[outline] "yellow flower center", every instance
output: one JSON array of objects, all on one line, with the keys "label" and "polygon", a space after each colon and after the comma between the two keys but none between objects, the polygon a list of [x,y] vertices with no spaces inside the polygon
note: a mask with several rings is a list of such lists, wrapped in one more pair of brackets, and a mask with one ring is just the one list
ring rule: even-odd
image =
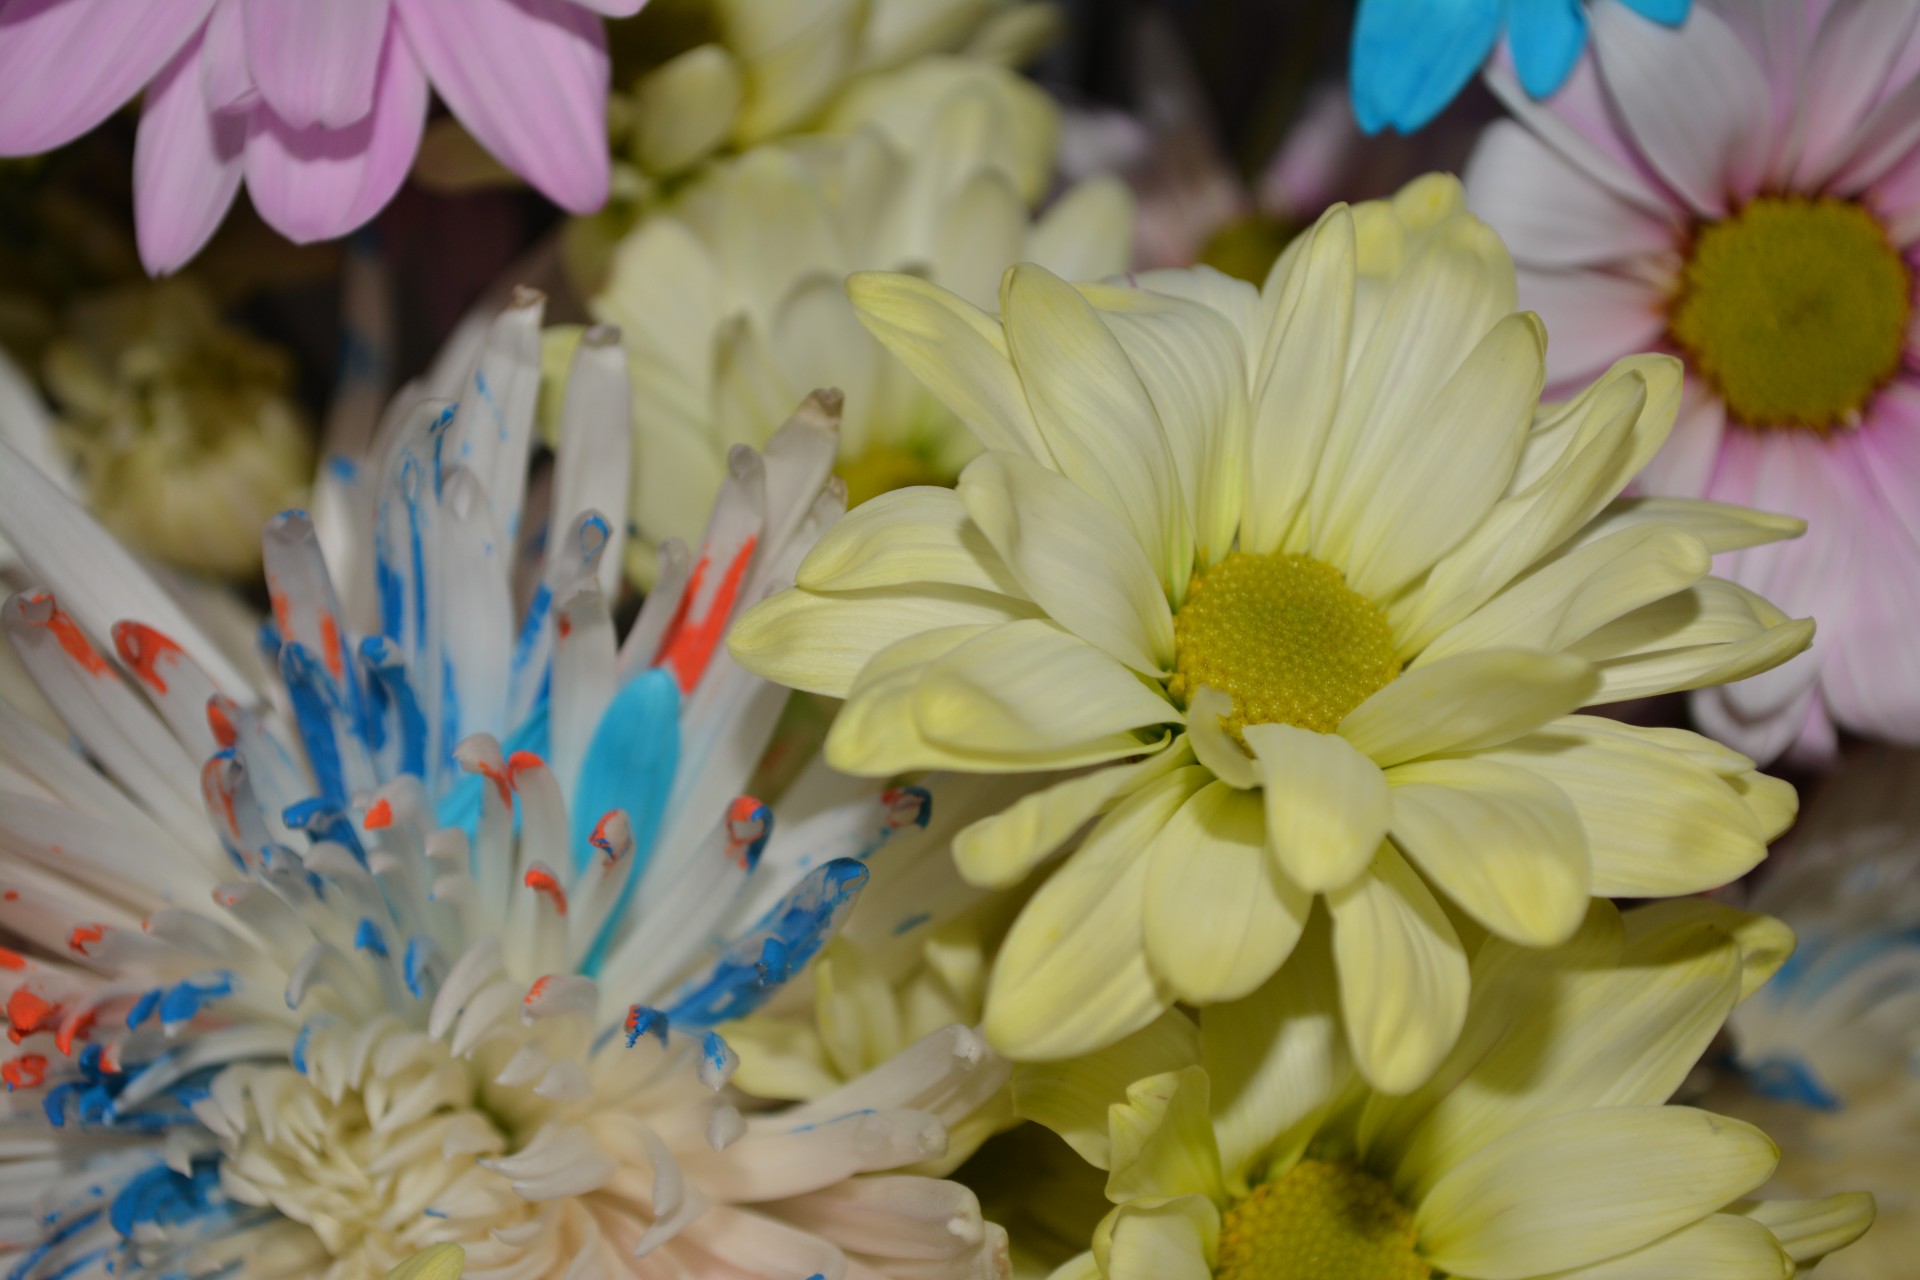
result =
[{"label": "yellow flower center", "polygon": [[923,485],[949,486],[955,478],[923,454],[912,449],[889,445],[874,445],[856,458],[839,463],[837,470],[847,487],[849,508],[885,493],[900,488]]},{"label": "yellow flower center", "polygon": [[1761,197],[1730,218],[1699,229],[1671,315],[1671,336],[1719,391],[1735,418],[1753,426],[1792,426],[1821,430],[1846,422],[1900,365],[1911,307],[1911,275],[1876,218],[1858,204],[1829,198]]},{"label": "yellow flower center", "polygon": [[1298,1163],[1279,1178],[1260,1185],[1224,1213],[1215,1280],[1430,1280],[1433,1271],[1417,1252],[1413,1216],[1382,1181],[1349,1165],[1308,1159]]},{"label": "yellow flower center", "polygon": [[1382,610],[1346,585],[1340,571],[1309,556],[1234,552],[1197,578],[1175,620],[1176,660],[1168,691],[1184,705],[1203,684],[1230,696],[1234,709],[1221,725],[1244,745],[1242,731],[1249,724],[1283,723],[1324,733],[1333,731],[1347,714],[1399,673],[1392,631]]}]

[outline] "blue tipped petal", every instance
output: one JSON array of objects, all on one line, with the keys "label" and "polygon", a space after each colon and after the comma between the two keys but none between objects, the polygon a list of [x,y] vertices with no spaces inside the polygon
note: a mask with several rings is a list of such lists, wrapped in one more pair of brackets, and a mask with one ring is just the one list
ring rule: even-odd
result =
[{"label": "blue tipped petal", "polygon": [[1389,127],[1407,134],[1423,127],[1452,100],[1489,55],[1501,30],[1502,0],[1362,0],[1355,24],[1350,64],[1354,108],[1361,127],[1370,134]]},{"label": "blue tipped petal", "polygon": [[582,763],[574,800],[570,804],[572,827],[571,849],[576,871],[593,856],[591,837],[600,816],[617,807],[628,814],[634,846],[615,907],[581,967],[589,977],[598,974],[611,932],[627,909],[639,873],[649,860],[679,764],[679,689],[670,673],[656,668],[633,678],[620,690],[603,714]]},{"label": "blue tipped petal", "polygon": [[775,994],[787,979],[801,970],[840,927],[868,879],[868,868],[854,859],[835,859],[810,873],[762,918],[755,928],[729,946],[708,971],[682,987],[665,1011],[675,1024],[690,1028],[712,1026],[751,1013]]},{"label": "blue tipped petal", "polygon": [[1691,0],[1622,0],[1626,5],[1645,18],[1671,26],[1681,25],[1690,13]]},{"label": "blue tipped petal", "polygon": [[1587,21],[1579,0],[1509,0],[1508,37],[1520,81],[1528,94],[1536,99],[1548,97],[1559,89],[1576,64],[1587,40]]}]

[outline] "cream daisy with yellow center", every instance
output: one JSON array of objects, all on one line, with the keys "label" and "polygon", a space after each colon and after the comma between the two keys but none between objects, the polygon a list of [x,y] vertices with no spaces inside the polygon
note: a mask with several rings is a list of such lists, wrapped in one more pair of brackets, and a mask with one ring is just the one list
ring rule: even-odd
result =
[{"label": "cream daisy with yellow center", "polygon": [[1816,1200],[1753,1200],[1778,1160],[1778,1148],[1754,1126],[1690,1107],[1665,1105],[1733,1009],[1787,958],[1793,937],[1780,922],[1695,899],[1624,912],[1596,902],[1569,943],[1540,952],[1492,939],[1475,957],[1477,983],[1460,1040],[1426,1087],[1395,1098],[1356,1081],[1336,1027],[1341,1018],[1331,972],[1324,964],[1236,1005],[1203,1011],[1198,1028],[1176,1011],[1093,1057],[1018,1069],[1015,1104],[1108,1173],[1106,1194],[1116,1207],[1094,1232],[1091,1251],[1055,1270],[1053,1280],[1644,1280],[1665,1276],[1784,1280],[1859,1237],[1873,1219],[1872,1197],[1854,1191]]},{"label": "cream daisy with yellow center", "polygon": [[1793,793],[1702,737],[1573,715],[1579,707],[1731,680],[1774,666],[1807,645],[1813,627],[1708,574],[1712,553],[1795,535],[1798,521],[1698,502],[1616,500],[1672,424],[1681,375],[1670,357],[1630,357],[1565,405],[1540,406],[1545,336],[1534,316],[1514,313],[1514,270],[1498,238],[1464,211],[1456,182],[1432,176],[1385,202],[1332,209],[1285,254],[1260,291],[1207,270],[1142,274],[1134,287],[1076,287],[1030,265],[1006,275],[998,318],[910,276],[856,276],[848,286],[864,322],[987,446],[953,491],[907,488],[854,510],[809,554],[792,589],[745,614],[732,636],[734,655],[754,672],[847,700],[827,742],[830,761],[857,774],[933,767],[994,772],[1092,769],[1050,786],[964,831],[955,846],[963,875],[980,886],[1012,887],[1099,819],[1026,906],[997,957],[983,1021],[989,1038],[1017,1059],[1080,1054],[1141,1028],[1176,1001],[1204,1005],[1246,996],[1289,960],[1318,899],[1326,904],[1347,1026],[1362,1073],[1387,1093],[1415,1088],[1452,1044],[1466,1010],[1470,971],[1456,920],[1531,947],[1564,942],[1596,897],[1694,893],[1741,875],[1791,817]]}]

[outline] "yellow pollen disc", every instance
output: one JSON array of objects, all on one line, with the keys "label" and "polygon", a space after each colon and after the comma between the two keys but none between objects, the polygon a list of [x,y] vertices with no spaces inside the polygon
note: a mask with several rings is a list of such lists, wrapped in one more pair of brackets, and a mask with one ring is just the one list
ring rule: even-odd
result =
[{"label": "yellow pollen disc", "polygon": [[1215,1280],[1429,1280],[1434,1272],[1417,1253],[1413,1217],[1384,1182],[1349,1165],[1305,1159],[1276,1180],[1260,1185],[1224,1213]]},{"label": "yellow pollen disc", "polygon": [[1821,430],[1846,422],[1900,366],[1911,305],[1911,274],[1873,215],[1857,204],[1829,198],[1761,197],[1730,218],[1699,229],[1670,317],[1670,335],[1718,390],[1735,418],[1753,426],[1793,426]]},{"label": "yellow pollen disc", "polygon": [[876,445],[854,459],[840,463],[837,470],[847,487],[849,508],[882,494],[903,487],[927,485],[946,486],[953,484],[954,476],[936,465],[921,453],[896,446]]},{"label": "yellow pollen disc", "polygon": [[1348,713],[1399,673],[1392,633],[1383,611],[1346,585],[1341,572],[1309,556],[1233,552],[1197,579],[1175,619],[1176,661],[1168,691],[1184,705],[1201,685],[1231,696],[1234,712],[1221,723],[1244,746],[1243,729],[1249,724],[1282,723],[1323,733],[1332,732]]}]

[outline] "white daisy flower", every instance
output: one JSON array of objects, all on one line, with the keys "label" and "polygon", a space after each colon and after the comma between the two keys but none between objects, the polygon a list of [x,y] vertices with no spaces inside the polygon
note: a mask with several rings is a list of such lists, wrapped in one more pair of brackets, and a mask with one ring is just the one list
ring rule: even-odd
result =
[{"label": "white daisy flower", "polygon": [[[0,445],[0,526],[40,583],[5,603],[5,634],[72,733],[71,743],[10,711],[0,723],[0,984],[15,1054],[0,1067],[0,1254],[17,1280],[151,1274],[376,1277],[433,1245],[460,1245],[469,1277],[982,1277],[1003,1270],[1004,1239],[963,1187],[922,1177],[852,1178],[937,1156],[951,1125],[1001,1088],[1007,1069],[963,1026],[938,1031],[844,1088],[800,1107],[754,1112],[727,1086],[738,1058],[714,1026],[760,1006],[831,937],[870,875],[863,859],[891,838],[942,840],[874,785],[791,789],[803,819],[776,835],[769,807],[741,793],[787,696],[736,669],[719,644],[736,606],[781,584],[845,500],[831,480],[836,397],[817,393],[760,452],[737,449],[697,554],[668,546],[660,584],[622,640],[608,611],[623,532],[598,512],[625,510],[628,385],[616,333],[596,330],[573,365],[564,444],[544,486],[530,482],[529,441],[539,377],[539,299],[526,296],[492,325],[454,404],[415,403],[391,415],[365,469],[372,521],[320,531],[304,512],[276,517],[264,541],[273,618],[264,637],[281,680],[263,695],[119,546],[18,454]],[[328,561],[373,574],[380,620],[368,631],[343,606]]]}]

